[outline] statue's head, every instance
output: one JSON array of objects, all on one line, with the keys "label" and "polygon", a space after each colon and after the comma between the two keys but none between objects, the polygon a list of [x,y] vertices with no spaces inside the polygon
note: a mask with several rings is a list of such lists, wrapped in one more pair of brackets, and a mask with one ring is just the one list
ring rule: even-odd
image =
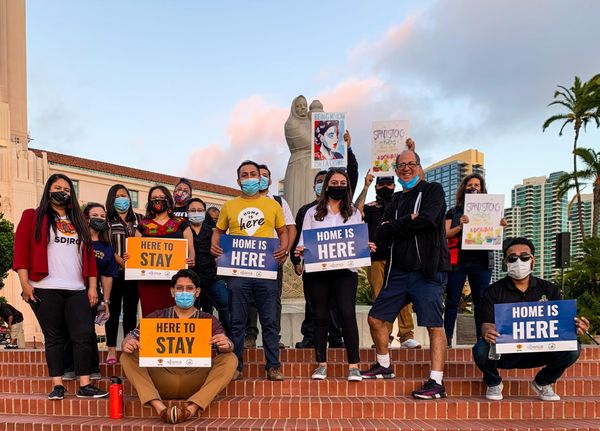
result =
[{"label": "statue's head", "polygon": [[312,112],[323,112],[323,104],[318,100],[313,100],[310,105],[309,107],[309,111]]},{"label": "statue's head", "polygon": [[300,95],[294,99],[292,103],[291,109],[293,115],[298,117],[305,118],[307,117],[307,110],[308,104],[306,98],[302,95]]}]

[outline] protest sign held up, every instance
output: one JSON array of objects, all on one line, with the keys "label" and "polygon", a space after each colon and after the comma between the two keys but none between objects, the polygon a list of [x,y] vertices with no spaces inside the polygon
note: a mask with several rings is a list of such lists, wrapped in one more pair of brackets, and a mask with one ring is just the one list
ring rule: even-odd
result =
[{"label": "protest sign held up", "polygon": [[129,237],[126,241],[126,249],[130,257],[125,264],[125,280],[169,280],[178,270],[187,268],[186,260],[188,251],[187,240],[183,239],[173,239],[138,237]]},{"label": "protest sign held up", "polygon": [[279,247],[279,240],[274,238],[250,237],[246,236],[226,235],[222,235],[220,244],[223,250],[223,254],[218,258],[217,265],[217,274],[229,276],[273,279],[277,278],[278,263],[273,256],[274,251]]},{"label": "protest sign held up", "polygon": [[406,141],[408,134],[409,121],[376,121],[372,123],[371,146],[371,172],[376,176],[385,176],[394,175],[396,164],[397,155],[402,151],[406,149]]},{"label": "protest sign held up", "polygon": [[465,194],[464,212],[469,218],[469,223],[463,225],[462,244],[462,250],[502,250],[503,228],[500,223],[503,216],[504,206],[504,195],[498,194]]},{"label": "protest sign held up", "polygon": [[306,272],[314,272],[350,268],[357,268],[371,265],[370,252],[368,241],[368,227],[365,223],[347,226],[315,229],[309,229],[302,232],[304,240],[304,260]]},{"label": "protest sign held up", "polygon": [[497,338],[496,353],[524,353],[550,351],[562,351],[577,350],[577,336],[574,318],[576,314],[576,300],[561,300],[559,301],[549,301],[495,304],[495,317],[496,331],[502,334]]},{"label": "protest sign held up", "polygon": [[311,167],[314,169],[326,169],[330,167],[347,167],[347,147],[343,138],[346,128],[345,113],[335,113],[313,112],[311,120],[312,134],[311,157]]}]

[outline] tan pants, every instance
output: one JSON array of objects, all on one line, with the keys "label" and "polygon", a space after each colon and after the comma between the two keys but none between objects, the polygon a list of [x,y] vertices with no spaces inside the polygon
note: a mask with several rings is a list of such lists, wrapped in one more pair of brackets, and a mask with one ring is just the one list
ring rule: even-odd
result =
[{"label": "tan pants", "polygon": [[[383,287],[385,279],[385,267],[386,261],[372,261],[371,265],[367,270],[367,275],[371,288],[373,300],[376,298]],[[407,304],[400,312],[398,316],[398,324],[399,328],[398,335],[400,342],[403,342],[414,337],[414,324],[412,316],[412,304]],[[388,326],[391,335],[393,328],[393,322],[386,322],[386,326]]]},{"label": "tan pants", "polygon": [[227,385],[232,379],[237,368],[238,361],[234,353],[219,354],[214,358],[212,368],[177,368],[139,367],[139,354],[136,350],[133,354],[122,353],[120,360],[125,374],[134,386],[143,405],[153,400],[172,399],[185,399],[199,406],[201,410],[205,410],[213,400]]},{"label": "tan pants", "polygon": [[20,323],[13,323],[10,328],[10,332],[11,342],[15,339],[17,340],[17,345],[19,349],[24,349],[25,347],[25,340],[23,326],[23,322],[18,322]]}]

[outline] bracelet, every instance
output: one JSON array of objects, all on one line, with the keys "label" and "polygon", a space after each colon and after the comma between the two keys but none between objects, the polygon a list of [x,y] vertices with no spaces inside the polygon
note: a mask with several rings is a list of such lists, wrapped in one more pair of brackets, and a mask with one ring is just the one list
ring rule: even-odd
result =
[{"label": "bracelet", "polygon": [[105,304],[110,305],[110,300],[103,300],[103,301]]}]

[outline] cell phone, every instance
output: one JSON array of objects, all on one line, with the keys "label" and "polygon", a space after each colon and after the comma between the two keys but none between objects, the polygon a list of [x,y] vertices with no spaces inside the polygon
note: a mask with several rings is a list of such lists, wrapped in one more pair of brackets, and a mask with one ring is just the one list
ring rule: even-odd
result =
[{"label": "cell phone", "polygon": [[38,296],[34,295],[34,297],[33,295],[34,301],[28,301],[29,304],[34,310],[37,309],[42,301]]}]

